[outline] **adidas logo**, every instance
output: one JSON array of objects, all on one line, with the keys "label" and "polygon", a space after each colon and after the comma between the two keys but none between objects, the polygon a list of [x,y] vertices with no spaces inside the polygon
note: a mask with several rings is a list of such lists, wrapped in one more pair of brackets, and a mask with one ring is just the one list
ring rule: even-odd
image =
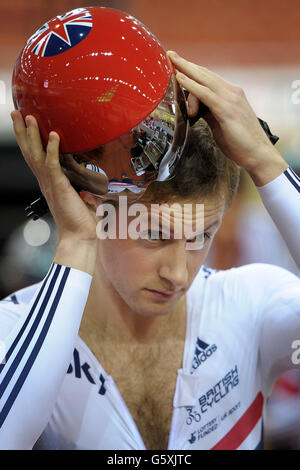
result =
[{"label": "adidas logo", "polygon": [[210,345],[203,341],[198,337],[197,336],[196,347],[194,353],[194,355],[192,365],[191,374],[203,363],[217,350],[217,348],[216,344],[214,344]]}]

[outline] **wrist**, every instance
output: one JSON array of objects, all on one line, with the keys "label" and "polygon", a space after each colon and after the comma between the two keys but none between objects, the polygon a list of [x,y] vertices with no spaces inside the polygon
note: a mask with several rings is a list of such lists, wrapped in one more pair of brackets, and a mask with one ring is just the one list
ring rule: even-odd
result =
[{"label": "wrist", "polygon": [[57,264],[63,265],[83,271],[93,276],[94,274],[96,260],[97,254],[97,240],[83,240],[76,238],[69,237],[67,238],[61,238],[58,244],[53,262]]},{"label": "wrist", "polygon": [[248,173],[257,187],[260,187],[265,185],[272,181],[285,171],[288,167],[287,163],[276,149],[272,148],[272,149],[265,152],[260,153],[256,162],[252,165],[246,169]]}]

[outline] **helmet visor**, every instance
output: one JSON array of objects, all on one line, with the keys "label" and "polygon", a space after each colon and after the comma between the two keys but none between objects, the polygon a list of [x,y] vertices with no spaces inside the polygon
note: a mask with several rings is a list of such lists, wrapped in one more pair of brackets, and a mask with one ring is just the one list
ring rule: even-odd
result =
[{"label": "helmet visor", "polygon": [[89,151],[71,154],[63,154],[59,157],[66,174],[77,189],[84,190],[105,198],[128,189],[137,200],[153,180],[164,181],[174,176],[175,169],[187,142],[189,127],[185,97],[182,89],[178,83],[173,73],[170,79],[169,85],[164,97],[157,107],[142,121],[126,133],[110,142]]}]

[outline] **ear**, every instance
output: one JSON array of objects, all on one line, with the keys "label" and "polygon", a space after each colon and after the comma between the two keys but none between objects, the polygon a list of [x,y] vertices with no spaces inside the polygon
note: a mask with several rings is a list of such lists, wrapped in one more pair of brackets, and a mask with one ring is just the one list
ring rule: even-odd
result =
[{"label": "ear", "polygon": [[93,208],[96,213],[97,208],[99,204],[99,198],[98,198],[94,195],[91,193],[87,191],[80,191],[79,196],[80,194],[81,199],[88,205]]}]

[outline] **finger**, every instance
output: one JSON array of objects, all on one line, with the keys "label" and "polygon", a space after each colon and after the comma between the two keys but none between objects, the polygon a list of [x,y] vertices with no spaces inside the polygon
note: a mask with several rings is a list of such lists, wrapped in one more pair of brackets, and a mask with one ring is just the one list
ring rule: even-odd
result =
[{"label": "finger", "polygon": [[11,117],[13,121],[13,125],[16,138],[17,142],[24,157],[26,161],[29,155],[28,145],[27,140],[27,131],[25,123],[22,115],[20,111],[15,110],[11,112]]},{"label": "finger", "polygon": [[197,115],[199,108],[199,99],[195,96],[190,93],[188,97],[188,113],[189,117],[193,117]]},{"label": "finger", "polygon": [[45,157],[46,155],[44,151],[40,135],[38,124],[36,120],[33,116],[26,116],[25,123],[26,121],[27,126],[28,146],[30,154],[30,158],[32,162],[39,163],[44,163]]},{"label": "finger", "polygon": [[182,86],[209,108],[210,112],[218,119],[222,119],[222,114],[226,108],[224,100],[211,90],[207,87],[200,84],[186,76],[181,73],[177,73],[176,78],[181,86]]},{"label": "finger", "polygon": [[45,166],[46,164],[47,171],[50,176],[64,176],[59,160],[59,148],[60,138],[57,133],[52,131],[49,135],[49,138],[46,151]]},{"label": "finger", "polygon": [[224,96],[224,92],[233,93],[234,85],[227,81],[217,74],[206,68],[188,61],[172,51],[168,51],[168,55],[176,67],[177,70],[183,73],[190,78],[194,80],[198,83],[209,88],[216,93]]}]

